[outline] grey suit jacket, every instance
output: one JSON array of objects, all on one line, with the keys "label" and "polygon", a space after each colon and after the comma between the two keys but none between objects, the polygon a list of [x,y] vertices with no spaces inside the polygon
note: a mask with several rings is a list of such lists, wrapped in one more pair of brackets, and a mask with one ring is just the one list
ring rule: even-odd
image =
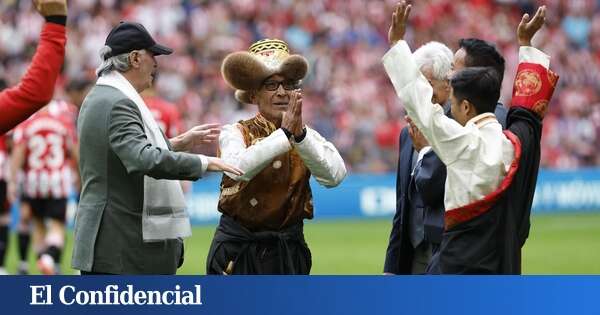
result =
[{"label": "grey suit jacket", "polygon": [[152,145],[145,135],[141,114],[136,105],[121,92],[113,87],[96,85],[88,94],[82,106],[78,121],[78,133],[80,141],[80,168],[82,189],[79,206],[76,216],[72,267],[84,271],[119,274],[174,274],[183,256],[183,244],[181,240],[168,240],[160,242],[144,242],[142,236],[143,176],[147,175],[159,179],[186,180],[197,180],[202,174],[202,166],[200,158],[196,155],[165,150]]}]

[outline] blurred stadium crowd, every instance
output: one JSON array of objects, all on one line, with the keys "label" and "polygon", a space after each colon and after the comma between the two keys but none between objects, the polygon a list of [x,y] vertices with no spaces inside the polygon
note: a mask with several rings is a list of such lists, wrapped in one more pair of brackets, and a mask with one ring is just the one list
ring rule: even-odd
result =
[{"label": "blurred stadium crowd", "polygon": [[[328,139],[332,139],[347,163],[348,169],[355,172],[388,172],[396,169],[398,136],[404,124],[404,111],[384,73],[380,59],[388,48],[386,37],[390,9],[397,1],[339,0],[275,0],[191,1],[179,0],[131,1],[105,0],[70,0],[69,5],[68,43],[63,75],[55,96],[59,99],[67,82],[82,79],[95,80],[94,71],[100,61],[99,52],[110,29],[121,20],[133,20],[143,23],[157,40],[175,49],[174,55],[158,58],[160,74],[156,83],[157,94],[178,108],[185,128],[196,124],[212,122],[229,123],[252,116],[257,110],[251,106],[237,103],[220,75],[221,62],[227,53],[246,48],[259,38],[281,38],[288,42],[292,50],[308,57],[312,67],[310,75],[304,83],[304,120]],[[496,43],[506,59],[507,65],[501,102],[507,103],[511,93],[518,49],[514,32],[523,12],[530,12],[542,2],[548,6],[547,26],[533,43],[552,56],[551,66],[562,78],[544,125],[542,167],[571,168],[600,165],[600,80],[600,0],[558,0],[536,1],[510,0],[433,0],[414,1],[411,26],[407,36],[412,47],[434,40],[445,42],[453,51],[461,37],[477,37]],[[0,6],[0,77],[15,85],[31,60],[43,20],[31,7],[31,1],[1,0]]]}]

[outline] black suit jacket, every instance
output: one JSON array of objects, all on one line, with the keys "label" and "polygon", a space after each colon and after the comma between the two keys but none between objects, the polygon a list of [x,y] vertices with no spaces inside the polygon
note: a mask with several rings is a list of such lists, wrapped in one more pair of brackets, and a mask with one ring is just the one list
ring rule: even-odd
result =
[{"label": "black suit jacket", "polygon": [[[397,171],[396,194],[396,213],[394,217],[388,245],[384,267],[384,272],[398,274],[411,274],[413,250],[408,233],[408,192],[412,169],[413,143],[405,126],[400,135],[400,151]],[[444,203],[446,172],[446,167],[433,151],[429,151],[415,167],[414,181],[424,206],[424,227],[425,239],[432,243],[432,247],[435,254],[441,241],[444,230],[444,216],[445,212]],[[494,114],[505,129],[506,127],[507,110],[502,104],[498,103]],[[449,104],[445,108],[446,114],[451,117]]]}]

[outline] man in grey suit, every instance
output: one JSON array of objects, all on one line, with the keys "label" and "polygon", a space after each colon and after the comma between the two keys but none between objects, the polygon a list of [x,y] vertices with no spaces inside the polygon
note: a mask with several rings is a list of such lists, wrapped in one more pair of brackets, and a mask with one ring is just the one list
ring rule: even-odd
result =
[{"label": "man in grey suit", "polygon": [[80,166],[82,186],[81,197],[76,217],[72,267],[86,274],[174,274],[183,261],[183,238],[191,234],[189,219],[185,211],[185,201],[178,180],[197,180],[206,171],[224,171],[241,174],[240,170],[225,164],[218,158],[183,152],[189,151],[197,144],[216,140],[219,131],[211,125],[198,126],[183,134],[172,139],[166,139],[138,93],[151,86],[157,67],[155,55],[169,55],[173,50],[156,43],[140,23],[122,22],[109,33],[101,53],[103,61],[97,72],[99,79],[84,101],[78,120],[78,132],[80,139]]}]

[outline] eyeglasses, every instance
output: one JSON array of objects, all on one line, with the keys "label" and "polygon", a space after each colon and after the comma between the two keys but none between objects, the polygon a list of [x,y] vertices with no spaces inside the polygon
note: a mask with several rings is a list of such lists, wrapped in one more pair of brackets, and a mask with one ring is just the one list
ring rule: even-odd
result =
[{"label": "eyeglasses", "polygon": [[301,86],[299,81],[285,82],[272,81],[268,81],[262,84],[266,91],[275,91],[279,88],[280,84],[283,88],[283,89],[288,91],[297,89]]}]

